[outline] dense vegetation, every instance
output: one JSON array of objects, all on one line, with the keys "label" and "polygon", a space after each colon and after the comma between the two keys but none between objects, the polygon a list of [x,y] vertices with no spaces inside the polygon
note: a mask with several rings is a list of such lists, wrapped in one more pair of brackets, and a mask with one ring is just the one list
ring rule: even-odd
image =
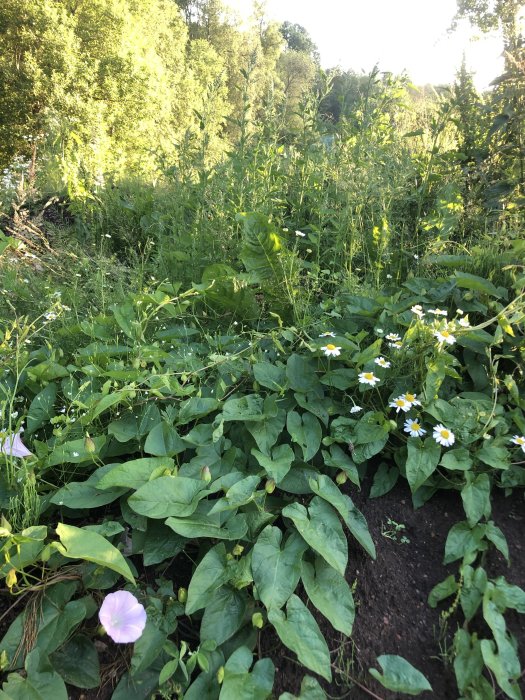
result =
[{"label": "dense vegetation", "polygon": [[[289,690],[260,644],[270,634],[305,670],[300,696],[283,691],[280,700],[322,700],[342,672],[326,639],[347,640],[367,600],[360,599],[360,582],[345,579],[350,541],[375,559],[377,543],[352,498],[365,484],[371,498],[380,498],[404,480],[418,509],[443,490],[461,499],[465,517],[452,525],[445,543],[443,580],[432,581],[427,604],[443,609],[436,647],[445,639],[444,668],[451,669],[463,700],[522,699],[520,650],[505,613],[525,613],[525,593],[512,578],[491,572],[491,551],[511,562],[505,534],[492,517],[493,494],[522,492],[525,482],[524,67],[518,0],[458,1],[458,13],[485,29],[500,25],[506,53],[506,69],[486,94],[478,94],[464,65],[453,86],[416,88],[406,76],[321,70],[316,47],[302,26],[268,22],[258,7],[250,28],[239,26],[215,0],[4,0],[0,9],[0,288],[0,618],[4,625],[0,643],[1,699],[67,698],[72,689],[96,689],[115,700],[171,697],[231,700],[277,697],[273,685]],[[386,652],[377,659],[382,671],[351,667],[338,686],[414,695],[430,690],[428,679],[407,660]],[[147,612],[130,617],[123,591],[131,592]],[[131,639],[120,616],[140,631]]]}]

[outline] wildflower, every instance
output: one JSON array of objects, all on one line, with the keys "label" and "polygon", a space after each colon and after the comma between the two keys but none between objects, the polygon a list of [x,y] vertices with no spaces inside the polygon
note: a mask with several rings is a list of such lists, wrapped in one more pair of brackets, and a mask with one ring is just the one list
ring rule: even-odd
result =
[{"label": "wildflower", "polygon": [[417,399],[417,395],[410,393],[407,393],[403,394],[401,398],[402,398],[410,404],[410,407],[415,406],[421,406],[421,402]]},{"label": "wildflower", "polygon": [[455,438],[454,433],[446,428],[441,424],[439,424],[434,427],[433,432],[433,437],[436,442],[441,445],[446,447],[450,446],[455,443]]},{"label": "wildflower", "polygon": [[515,435],[511,440],[512,443],[517,445],[521,447],[522,450],[525,454],[525,437],[521,436]]},{"label": "wildflower", "polygon": [[392,275],[391,274],[387,274],[386,277],[388,279],[392,279]]},{"label": "wildflower", "polygon": [[394,333],[390,333],[386,335],[386,339],[393,342],[398,342],[402,339],[401,338],[398,334]]},{"label": "wildflower", "polygon": [[319,335],[320,338],[325,337],[335,337],[335,333],[330,331],[328,332],[324,332]]},{"label": "wildflower", "polygon": [[419,259],[419,255],[418,254],[414,254],[414,256],[413,256],[415,260],[418,260]]},{"label": "wildflower", "polygon": [[440,331],[434,331],[433,335],[438,339],[440,343],[446,343],[452,346],[456,341],[455,336],[445,329]]},{"label": "wildflower", "polygon": [[407,412],[411,409],[411,403],[406,400],[402,395],[390,401],[389,406],[396,409],[396,413],[399,413],[400,410]]},{"label": "wildflower", "polygon": [[333,356],[334,357],[341,355],[340,354],[341,347],[336,347],[336,346],[332,344],[328,344],[325,346],[321,347],[321,351],[322,349],[327,357]]},{"label": "wildflower", "polygon": [[3,438],[0,438],[0,453],[14,457],[23,457],[32,456],[32,454],[22,442],[20,435],[22,431],[20,430],[18,433],[10,434]]},{"label": "wildflower", "polygon": [[358,379],[360,383],[364,384],[368,384],[373,386],[381,380],[372,373],[374,372],[363,372],[358,375]]},{"label": "wildflower", "polygon": [[304,238],[306,235],[306,234],[300,231],[296,230],[295,232],[295,236],[298,237]]},{"label": "wildflower", "polygon": [[448,311],[437,308],[435,309],[429,309],[428,312],[434,315],[445,316],[447,316],[447,312]]},{"label": "wildflower", "polygon": [[107,234],[104,234],[105,237],[111,239],[112,237],[111,235],[106,233]]},{"label": "wildflower", "polygon": [[145,609],[132,594],[126,591],[117,591],[106,596],[99,611],[99,619],[106,632],[115,643],[125,643],[134,642],[141,636],[145,626],[147,617]]},{"label": "wildflower", "polygon": [[43,315],[48,320],[56,320],[57,316],[57,314],[53,312],[49,312]]},{"label": "wildflower", "polygon": [[456,310],[457,314],[462,315],[463,315],[464,311],[460,308],[459,308]]},{"label": "wildflower", "polygon": [[390,368],[392,364],[383,357],[381,356],[376,358],[375,358],[374,362],[378,365],[384,368]]},{"label": "wildflower", "polygon": [[377,328],[376,331],[376,333],[380,335],[384,333],[384,330],[381,328]]},{"label": "wildflower", "polygon": [[362,409],[362,407],[357,405],[355,405],[350,409],[350,413],[353,414],[359,413]]},{"label": "wildflower", "polygon": [[465,328],[469,328],[470,327],[470,323],[468,317],[468,315],[467,315],[459,319],[458,323],[461,327]]},{"label": "wildflower", "polygon": [[425,315],[421,305],[418,304],[411,307],[411,311],[416,315],[421,318],[425,317],[423,316]]},{"label": "wildflower", "polygon": [[405,421],[404,427],[404,431],[410,434],[411,437],[419,437],[424,435],[427,431],[423,428],[418,420],[409,419]]},{"label": "wildflower", "polygon": [[388,344],[390,348],[396,349],[400,349],[402,347],[402,343],[398,341],[394,341],[396,342],[391,342]]},{"label": "wildflower", "polygon": [[80,456],[78,452],[74,451],[72,454],[73,458],[74,456],[75,458]]}]

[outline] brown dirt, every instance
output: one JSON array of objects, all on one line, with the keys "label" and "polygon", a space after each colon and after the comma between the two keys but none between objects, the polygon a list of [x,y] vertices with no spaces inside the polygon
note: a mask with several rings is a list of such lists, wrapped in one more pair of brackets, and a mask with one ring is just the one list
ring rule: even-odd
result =
[{"label": "brown dirt", "polygon": [[[334,679],[330,685],[318,678],[330,697],[364,700],[374,697],[386,700],[396,700],[407,697],[386,690],[371,677],[367,669],[377,667],[376,658],[383,654],[396,654],[405,658],[427,677],[434,691],[419,695],[423,699],[454,700],[458,697],[453,670],[442,656],[462,618],[452,618],[444,632],[440,626],[440,611],[450,606],[450,600],[436,610],[427,605],[428,594],[434,586],[448,575],[457,571],[457,563],[445,567],[442,563],[446,537],[451,526],[464,518],[461,500],[457,492],[440,492],[421,508],[414,511],[407,482],[399,482],[391,492],[379,499],[367,499],[367,487],[358,493],[353,486],[348,493],[365,516],[377,550],[377,561],[371,560],[353,539],[349,538],[349,563],[346,577],[351,586],[355,581],[356,618],[351,641],[334,632],[321,616],[315,615],[331,649]],[[491,576],[505,575],[511,583],[525,587],[525,569],[523,531],[525,513],[523,492],[516,491],[506,499],[502,492],[494,494],[492,518],[503,531],[508,541],[512,567],[508,568],[503,558],[497,553],[491,554],[486,565]],[[275,648],[276,638],[270,633],[263,643],[263,652],[272,649],[276,668],[275,697],[284,690],[298,693],[302,678],[307,672],[294,661],[289,651]],[[523,647],[525,643],[525,616],[510,612],[505,615],[509,627]],[[405,526],[404,534],[411,542],[403,544],[384,536],[388,518]],[[362,689],[352,682],[351,678],[367,688]],[[521,649],[523,663],[525,650]]]}]

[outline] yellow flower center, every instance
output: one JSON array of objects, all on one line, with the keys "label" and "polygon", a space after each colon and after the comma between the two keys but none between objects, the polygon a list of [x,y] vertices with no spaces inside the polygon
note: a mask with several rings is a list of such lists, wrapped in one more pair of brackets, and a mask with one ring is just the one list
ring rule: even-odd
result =
[{"label": "yellow flower center", "polygon": [[403,399],[397,399],[395,402],[397,407],[398,406],[401,407],[405,405],[405,400]]},{"label": "yellow flower center", "polygon": [[445,338],[450,336],[450,334],[447,330],[443,330],[441,333],[444,338],[445,336]]},{"label": "yellow flower center", "polygon": [[366,380],[372,380],[374,376],[373,373],[369,372],[365,373],[363,374],[365,375],[363,375]]},{"label": "yellow flower center", "polygon": [[449,431],[445,429],[444,429],[440,431],[441,438],[448,439],[450,435]]},{"label": "yellow flower center", "polygon": [[415,395],[408,393],[404,395],[406,396],[405,397],[408,402],[412,402],[415,400],[416,396],[417,395]]},{"label": "yellow flower center", "polygon": [[519,437],[518,439],[517,437],[516,443],[520,445],[524,445],[525,443],[525,439],[521,437]]},{"label": "yellow flower center", "polygon": [[418,422],[413,422],[411,425],[411,429],[414,431],[419,431],[421,426],[420,425]]},{"label": "yellow flower center", "polygon": [[326,347],[327,350],[332,351],[336,349],[336,346],[332,344],[327,344]]}]

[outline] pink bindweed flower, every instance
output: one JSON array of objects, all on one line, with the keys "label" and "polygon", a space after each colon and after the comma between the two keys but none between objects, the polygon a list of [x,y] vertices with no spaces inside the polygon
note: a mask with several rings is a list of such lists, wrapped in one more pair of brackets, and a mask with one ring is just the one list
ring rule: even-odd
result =
[{"label": "pink bindweed flower", "polygon": [[0,453],[10,456],[17,457],[23,457],[32,456],[32,454],[21,441],[21,432],[9,434],[5,438],[0,437]]},{"label": "pink bindweed flower", "polygon": [[117,591],[106,596],[99,611],[99,619],[106,632],[115,643],[129,643],[137,641],[141,636],[145,626],[147,617],[145,609],[132,594],[126,591]]}]

